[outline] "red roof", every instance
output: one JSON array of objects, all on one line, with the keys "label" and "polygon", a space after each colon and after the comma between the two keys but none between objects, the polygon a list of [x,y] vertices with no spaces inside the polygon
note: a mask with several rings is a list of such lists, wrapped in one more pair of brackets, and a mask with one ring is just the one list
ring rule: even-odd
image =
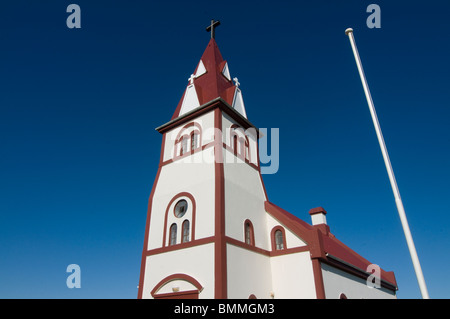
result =
[{"label": "red roof", "polygon": [[[325,224],[312,226],[302,220],[270,202],[266,201],[265,208],[267,212],[277,219],[289,229],[306,242],[309,247],[312,258],[317,258],[323,261],[333,263],[340,263],[360,271],[365,272],[372,263],[367,260],[351,249],[340,241],[329,231],[329,227]],[[397,285],[394,273],[385,271],[380,268],[380,273],[381,279],[390,284],[393,288],[397,288]]]},{"label": "red roof", "polygon": [[[193,80],[200,105],[202,105],[216,98],[220,97],[230,105],[232,105],[234,95],[236,88],[232,81],[225,77],[222,72],[227,62],[223,59],[217,44],[214,39],[211,39],[208,44],[201,58],[206,71],[204,74],[194,78]],[[184,96],[183,94],[173,115],[172,120],[178,117],[180,114],[181,107]],[[197,71],[197,68],[194,73]]]}]

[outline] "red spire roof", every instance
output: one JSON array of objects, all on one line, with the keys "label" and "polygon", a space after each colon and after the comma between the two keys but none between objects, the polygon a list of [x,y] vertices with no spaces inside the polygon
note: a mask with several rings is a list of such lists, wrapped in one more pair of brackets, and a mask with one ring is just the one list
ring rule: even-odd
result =
[{"label": "red spire roof", "polygon": [[[191,80],[182,97],[172,117],[172,121],[187,111],[182,111],[185,103],[189,103],[194,104],[188,107],[189,110],[206,103],[214,99],[219,97],[221,98],[230,105],[233,105],[233,100],[235,95],[236,87],[229,76],[228,66],[225,60],[223,59],[216,42],[212,37],[204,52]],[[196,95],[198,102],[198,106],[194,96]],[[185,98],[190,101],[184,102]]]}]

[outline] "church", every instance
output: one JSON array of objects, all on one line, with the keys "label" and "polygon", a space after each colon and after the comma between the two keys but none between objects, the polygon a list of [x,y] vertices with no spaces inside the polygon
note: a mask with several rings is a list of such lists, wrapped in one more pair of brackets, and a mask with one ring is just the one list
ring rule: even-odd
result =
[{"label": "church", "polygon": [[[158,168],[149,199],[138,291],[138,298],[143,299],[324,299],[396,298],[397,285],[394,274],[377,267],[337,239],[326,220],[326,210],[320,206],[309,210],[311,223],[306,222],[269,201],[261,173],[258,145],[260,133],[248,118],[241,89],[236,78],[231,77],[227,61],[223,59],[213,34],[219,22],[213,20],[207,30],[211,33],[211,38],[193,73],[189,78],[186,88],[170,120],[156,129],[162,136],[161,152]],[[369,285],[375,281],[378,286]]]}]

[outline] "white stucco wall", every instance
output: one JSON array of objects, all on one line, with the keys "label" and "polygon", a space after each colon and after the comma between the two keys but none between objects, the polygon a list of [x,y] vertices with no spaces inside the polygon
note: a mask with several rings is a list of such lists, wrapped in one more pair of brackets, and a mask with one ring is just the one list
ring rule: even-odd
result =
[{"label": "white stucco wall", "polygon": [[227,278],[228,298],[248,299],[251,294],[253,294],[259,299],[263,299],[270,298],[270,293],[272,290],[272,283],[271,272],[270,257],[239,247],[227,243]]},{"label": "white stucco wall", "polygon": [[[148,250],[162,247],[165,212],[172,198],[178,194],[184,192],[189,192],[194,197],[196,204],[196,224],[195,235],[196,239],[212,236],[214,235],[214,223],[215,175],[213,163],[185,163],[180,161],[171,163],[163,166],[155,190],[152,203],[152,208],[149,233],[148,246]],[[213,153],[213,148],[209,148],[195,154],[194,156],[211,157]],[[166,227],[170,226],[169,221]],[[181,232],[181,227],[178,231]]]},{"label": "white stucco wall", "polygon": [[[196,279],[204,288],[199,295],[199,299],[209,299],[214,298],[214,243],[209,243],[203,245],[152,255],[147,257],[145,269],[146,275],[144,279],[143,294],[143,298],[152,298],[150,292],[162,279],[174,274],[181,273],[188,275]],[[180,291],[186,290],[190,290],[191,285],[185,283],[180,286]],[[172,286],[177,286],[176,283],[167,287],[161,292],[172,292],[167,290],[172,288]]]},{"label": "white stucco wall", "polygon": [[278,256],[274,256],[270,258],[271,264],[274,298],[279,299],[316,299],[316,294],[315,285],[311,259],[310,260],[309,251],[306,252],[296,253]]},{"label": "white stucco wall", "polygon": [[[237,161],[234,153],[224,148],[223,149],[225,156],[224,167],[225,189],[225,223],[226,235],[240,241],[244,241],[244,223],[247,218],[251,221],[254,229],[255,246],[261,248],[268,250],[270,249],[270,240],[267,231],[266,213],[264,207],[266,199],[259,172],[253,167],[241,160]],[[235,123],[225,114],[222,118],[223,136],[223,142],[229,145],[230,141],[228,128]],[[256,141],[249,136],[251,159],[256,158],[257,146]]]},{"label": "white stucco wall", "polygon": [[336,299],[340,298],[341,293],[344,293],[348,299],[395,299],[396,297],[392,291],[384,288],[369,288],[366,284],[366,280],[347,273],[324,263],[321,264],[326,299]]}]

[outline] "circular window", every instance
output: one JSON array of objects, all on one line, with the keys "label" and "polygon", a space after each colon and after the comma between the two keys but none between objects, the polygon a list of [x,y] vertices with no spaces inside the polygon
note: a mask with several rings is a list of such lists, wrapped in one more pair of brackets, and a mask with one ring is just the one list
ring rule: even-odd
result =
[{"label": "circular window", "polygon": [[180,218],[184,216],[187,210],[188,206],[188,205],[187,201],[183,199],[183,200],[178,201],[175,206],[174,213],[176,217]]}]

